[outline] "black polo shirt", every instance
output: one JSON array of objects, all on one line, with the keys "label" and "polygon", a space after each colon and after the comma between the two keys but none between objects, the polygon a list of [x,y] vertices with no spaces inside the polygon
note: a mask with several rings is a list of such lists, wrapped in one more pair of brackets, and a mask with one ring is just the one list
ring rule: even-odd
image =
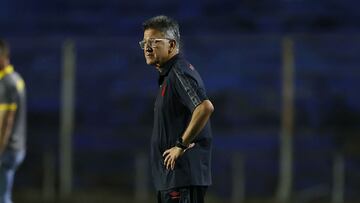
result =
[{"label": "black polo shirt", "polygon": [[151,164],[153,179],[157,190],[164,190],[173,188],[193,185],[202,186],[206,186],[211,184],[211,142],[212,138],[210,122],[207,123],[204,128],[196,137],[194,141],[195,146],[184,153],[176,162],[175,170],[167,170],[164,164],[164,159],[162,155],[164,151],[174,146],[179,137],[181,137],[189,124],[192,114],[195,108],[204,101],[208,99],[203,82],[200,76],[193,66],[189,63],[180,55],[176,55],[168,61],[161,67],[162,71],[159,78],[159,84],[160,86],[155,103],[154,114],[154,124],[151,142]]},{"label": "black polo shirt", "polygon": [[12,130],[11,131],[6,150],[24,150],[26,146],[26,113],[25,83],[19,74],[14,71],[13,67],[10,65],[0,72],[0,111],[16,111]]}]

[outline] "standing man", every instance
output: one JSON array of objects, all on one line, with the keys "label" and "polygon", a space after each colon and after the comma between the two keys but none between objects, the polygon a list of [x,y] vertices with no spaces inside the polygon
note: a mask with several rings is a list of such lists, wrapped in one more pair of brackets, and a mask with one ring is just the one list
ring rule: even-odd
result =
[{"label": "standing man", "polygon": [[212,138],[209,120],[214,108],[207,96],[203,82],[200,76],[193,66],[179,54],[180,35],[178,23],[172,19],[166,16],[156,16],[143,23],[144,37],[139,43],[144,52],[147,65],[153,65],[159,72],[159,76],[158,83],[160,87],[156,98],[154,112],[154,124],[151,142],[151,162],[152,174],[156,189],[158,192],[158,203],[203,203],[205,194],[208,186],[211,185],[211,144]]},{"label": "standing man", "polygon": [[11,66],[9,60],[10,50],[6,43],[0,39],[0,203],[12,203],[12,199],[11,194],[14,176],[16,170],[23,160],[25,155],[25,131],[26,125],[25,86],[24,82],[19,74],[15,72],[12,65]]}]

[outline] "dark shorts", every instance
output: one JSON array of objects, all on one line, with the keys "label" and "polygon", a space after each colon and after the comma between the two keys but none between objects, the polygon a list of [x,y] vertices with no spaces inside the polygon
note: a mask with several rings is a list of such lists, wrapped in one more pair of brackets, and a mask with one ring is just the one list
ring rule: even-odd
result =
[{"label": "dark shorts", "polygon": [[169,190],[159,191],[158,194],[158,203],[204,203],[204,198],[207,190],[207,186],[191,186],[187,187],[175,188]]}]

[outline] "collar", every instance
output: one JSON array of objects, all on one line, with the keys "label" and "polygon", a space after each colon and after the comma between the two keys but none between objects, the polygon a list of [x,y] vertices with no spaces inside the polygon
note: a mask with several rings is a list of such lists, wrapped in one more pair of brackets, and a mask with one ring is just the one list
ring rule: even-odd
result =
[{"label": "collar", "polygon": [[161,74],[159,75],[163,76],[166,76],[173,65],[177,60],[180,57],[179,54],[176,54],[161,66],[160,65],[160,69],[163,71],[159,73]]},{"label": "collar", "polygon": [[160,67],[161,71],[162,70],[159,75],[158,84],[161,85],[162,85],[163,82],[165,78],[169,73],[169,72],[173,66],[176,61],[181,57],[179,56],[181,55],[177,54],[175,55],[161,66]]},{"label": "collar", "polygon": [[14,72],[14,69],[12,65],[10,65],[6,66],[3,70],[0,70],[0,79],[4,78],[5,76]]}]

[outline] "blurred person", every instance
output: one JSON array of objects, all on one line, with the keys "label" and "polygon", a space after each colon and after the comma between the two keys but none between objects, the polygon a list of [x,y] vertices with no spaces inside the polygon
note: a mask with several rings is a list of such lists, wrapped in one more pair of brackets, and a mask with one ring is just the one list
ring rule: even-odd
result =
[{"label": "blurred person", "polygon": [[212,134],[209,120],[214,108],[207,96],[203,82],[200,76],[196,70],[180,53],[180,35],[178,22],[166,16],[157,16],[147,20],[143,24],[143,29],[144,33],[143,40],[139,43],[144,52],[146,63],[155,67],[159,72],[158,82],[159,86],[154,109],[154,123],[151,141],[151,148],[150,152],[152,175],[159,203],[203,203],[207,188],[211,183],[211,164]]},{"label": "blurred person", "polygon": [[12,189],[15,172],[18,167],[22,162],[25,156],[25,132],[26,124],[25,88],[24,82],[20,75],[15,71],[9,60],[10,51],[8,46],[5,41],[0,39],[0,203],[12,203]]}]

